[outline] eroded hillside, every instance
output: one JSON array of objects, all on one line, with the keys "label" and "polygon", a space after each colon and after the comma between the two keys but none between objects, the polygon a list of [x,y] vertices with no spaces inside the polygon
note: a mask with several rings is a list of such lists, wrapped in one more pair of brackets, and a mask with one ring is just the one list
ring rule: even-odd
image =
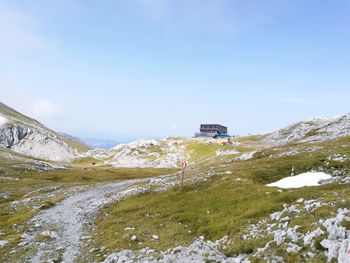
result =
[{"label": "eroded hillside", "polygon": [[79,152],[88,150],[87,146],[75,139],[53,131],[47,128],[35,120],[19,113],[1,103],[0,104],[0,147],[12,150],[12,151],[40,159],[55,161],[68,161],[77,156]]}]

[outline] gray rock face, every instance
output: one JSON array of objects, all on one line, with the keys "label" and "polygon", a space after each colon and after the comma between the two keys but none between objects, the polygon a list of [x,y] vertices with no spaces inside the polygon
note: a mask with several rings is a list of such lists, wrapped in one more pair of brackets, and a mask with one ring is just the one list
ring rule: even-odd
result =
[{"label": "gray rock face", "polygon": [[41,127],[36,127],[29,124],[12,121],[0,126],[0,146],[7,148],[19,153],[42,159],[56,161],[66,161],[73,158],[76,154],[76,151],[58,137],[55,133]]},{"label": "gray rock face", "polygon": [[[38,122],[13,110],[5,105],[0,103],[0,148],[6,148],[18,153],[41,159],[56,161],[67,161],[73,158],[78,154],[77,150],[69,145],[72,145],[66,137],[55,132],[47,128]],[[75,140],[71,138],[70,141]]]},{"label": "gray rock face", "polygon": [[6,123],[0,127],[0,145],[2,145],[7,148],[11,148],[13,146],[17,144],[27,136],[31,131],[30,129],[9,123]]}]

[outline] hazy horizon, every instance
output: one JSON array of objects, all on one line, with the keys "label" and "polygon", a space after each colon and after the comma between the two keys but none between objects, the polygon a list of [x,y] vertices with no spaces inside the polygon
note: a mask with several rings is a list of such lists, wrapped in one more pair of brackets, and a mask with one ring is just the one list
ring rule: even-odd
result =
[{"label": "hazy horizon", "polygon": [[349,90],[350,48],[350,2],[345,0],[329,1],[275,0],[228,0],[210,1],[188,0],[143,0],[90,2],[77,0],[67,1],[5,1],[0,1],[0,101],[20,112],[36,119],[51,128],[82,138],[110,139],[123,142],[141,138],[163,138],[171,136],[191,136],[198,131],[200,123],[219,123],[229,127],[229,133],[233,135],[255,134],[276,130],[298,121],[320,116],[329,117],[348,113],[350,96]]}]

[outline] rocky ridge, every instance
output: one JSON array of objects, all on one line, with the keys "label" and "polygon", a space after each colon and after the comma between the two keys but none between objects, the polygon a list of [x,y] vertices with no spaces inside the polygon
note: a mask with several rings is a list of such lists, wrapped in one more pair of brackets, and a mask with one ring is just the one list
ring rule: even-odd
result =
[{"label": "rocky ridge", "polygon": [[88,151],[85,156],[101,160],[106,164],[116,167],[131,167],[148,168],[146,167],[161,168],[178,167],[179,163],[187,159],[188,157],[185,152],[187,143],[189,139],[167,138],[169,139],[157,140],[140,140],[126,144],[120,144],[108,150],[102,149],[96,149]]},{"label": "rocky ridge", "polygon": [[282,145],[290,143],[310,143],[330,140],[350,135],[350,113],[337,117],[331,118],[315,118],[308,121],[303,121],[299,122],[277,131],[267,134],[265,138],[265,142],[274,145]]},{"label": "rocky ridge", "polygon": [[[47,128],[35,120],[30,118],[15,111],[4,104],[0,103],[0,147],[11,150],[15,152],[30,156],[35,158],[54,161],[68,161],[78,155],[78,149],[72,145],[72,139],[51,130]],[[78,146],[81,143],[77,141],[75,142]]]}]

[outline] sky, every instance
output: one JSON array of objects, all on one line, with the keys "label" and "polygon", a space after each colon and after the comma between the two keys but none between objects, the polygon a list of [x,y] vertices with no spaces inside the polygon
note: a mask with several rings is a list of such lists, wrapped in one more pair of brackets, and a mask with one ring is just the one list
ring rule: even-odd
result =
[{"label": "sky", "polygon": [[229,127],[230,135],[242,135],[276,130],[294,122],[320,116],[331,117],[349,112],[350,90],[350,0],[344,0],[106,0],[99,1],[85,0],[0,0],[0,101],[40,121],[49,127],[79,137],[106,138],[121,141],[143,138],[164,138],[170,136],[192,136],[198,129],[200,123],[218,123]]}]

